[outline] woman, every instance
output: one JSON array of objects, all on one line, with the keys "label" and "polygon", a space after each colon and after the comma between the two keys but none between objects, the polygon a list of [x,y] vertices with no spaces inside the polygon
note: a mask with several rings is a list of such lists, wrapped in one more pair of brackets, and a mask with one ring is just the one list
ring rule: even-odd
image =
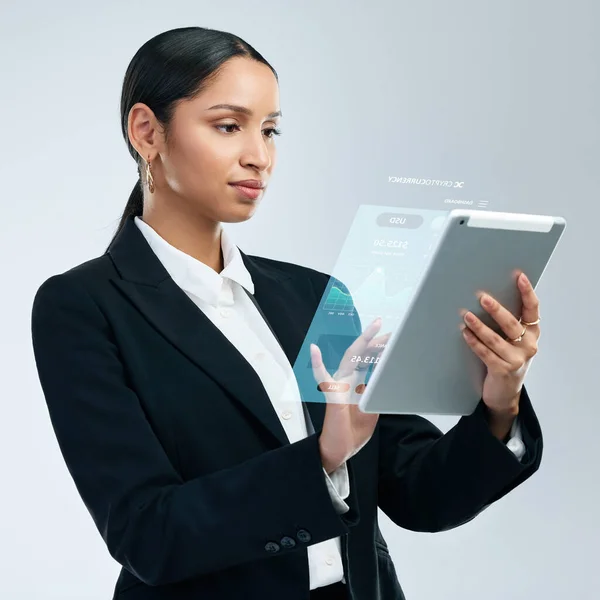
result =
[{"label": "woman", "polygon": [[[363,414],[349,402],[302,403],[290,371],[330,276],[302,266],[244,254],[228,238],[220,223],[245,221],[254,214],[274,168],[280,112],[277,73],[248,43],[228,33],[191,26],[166,32],[148,41],[134,56],[124,79],[121,108],[123,134],[140,173],[116,233],[105,254],[46,280],[36,293],[32,313],[32,334],[38,372],[57,439],[73,480],[112,556],[123,566],[113,596],[122,600],[181,599],[396,599],[404,597],[377,521],[378,505],[398,526],[417,531],[443,531],[465,523],[533,474],[540,467],[542,434],[522,380],[539,338],[538,299],[526,279],[518,280],[523,299],[522,324],[495,301],[485,307],[508,335],[504,340],[479,321],[465,322],[465,340],[489,368],[482,399],[474,414],[464,417],[446,434],[421,417]],[[371,323],[363,333],[354,321],[347,330],[355,339],[350,353],[372,352],[380,322]],[[316,381],[331,379],[315,346],[311,354]],[[349,366],[343,359],[338,375]]]}]

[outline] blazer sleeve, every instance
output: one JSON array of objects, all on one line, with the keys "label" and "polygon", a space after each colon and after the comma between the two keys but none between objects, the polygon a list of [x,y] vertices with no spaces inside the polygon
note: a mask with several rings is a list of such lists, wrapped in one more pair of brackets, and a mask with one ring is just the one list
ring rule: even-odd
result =
[{"label": "blazer sleeve", "polygon": [[485,415],[486,408],[482,399],[472,414],[461,417],[458,423],[445,434],[425,418],[415,415],[381,415],[378,423],[379,437],[379,481],[378,488],[379,506],[393,522],[402,527],[413,531],[434,532],[449,530],[471,520],[486,508],[530,477],[540,467],[543,445],[541,430],[526,389],[522,387],[520,404],[520,424],[526,452],[521,460],[500,440],[491,433]]},{"label": "blazer sleeve", "polygon": [[[521,393],[519,419],[521,434],[526,450],[521,460],[491,433],[486,417],[486,406],[482,399],[473,413],[462,417],[456,425],[445,434],[430,421],[418,415],[380,415],[376,430],[379,448],[378,481],[378,505],[395,524],[410,530],[426,532],[438,532],[456,527],[468,521],[527,479],[539,468],[543,449],[542,432],[527,391],[524,386]],[[362,333],[361,318],[355,309],[353,318],[348,320],[347,333],[354,338]],[[332,275],[323,274],[320,290],[325,289]],[[335,284],[350,295],[350,291],[342,281],[334,277]]]},{"label": "blazer sleeve", "polygon": [[[96,301],[72,271],[51,277],[42,284],[34,298],[31,318],[32,340],[37,371],[59,447],[76,486],[113,558],[146,584],[153,586],[182,581],[259,559],[296,552],[306,546],[343,535],[360,520],[356,503],[345,514],[338,514],[332,502],[323,473],[317,434],[262,454],[234,467],[184,482],[178,474],[150,426],[135,390],[131,388],[109,322]],[[283,536],[295,537],[299,542],[292,548],[278,544]]]}]

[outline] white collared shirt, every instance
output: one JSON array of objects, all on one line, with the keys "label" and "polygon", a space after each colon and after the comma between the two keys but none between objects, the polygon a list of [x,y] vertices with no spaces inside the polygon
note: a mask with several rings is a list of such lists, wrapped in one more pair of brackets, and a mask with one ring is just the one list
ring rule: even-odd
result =
[{"label": "white collared shirt", "polygon": [[[260,313],[242,288],[254,294],[254,284],[238,249],[223,229],[221,235],[224,268],[220,273],[171,245],[139,217],[135,217],[135,222],[150,246],[173,280],[227,338],[255,370],[264,386],[291,444],[305,438],[314,431],[311,423],[306,421],[296,378],[289,360]],[[307,547],[309,567],[310,590],[344,580],[340,538],[334,538]],[[349,482],[347,468],[345,464],[329,475],[324,471],[324,475],[331,498],[339,514],[350,510],[344,500],[349,494]]]}]

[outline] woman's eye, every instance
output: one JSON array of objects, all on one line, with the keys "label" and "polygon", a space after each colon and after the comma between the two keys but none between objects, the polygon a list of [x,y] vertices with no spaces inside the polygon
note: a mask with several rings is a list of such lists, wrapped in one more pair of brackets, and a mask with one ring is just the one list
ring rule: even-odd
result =
[{"label": "woman's eye", "polygon": [[271,138],[275,135],[281,135],[281,130],[276,128],[269,128],[264,130],[264,131],[267,135],[268,132],[267,138]]},{"label": "woman's eye", "polygon": [[[229,128],[240,127],[236,124],[223,124],[221,125],[216,125],[217,129],[224,128]],[[226,133],[233,133],[233,131],[226,131]]]}]

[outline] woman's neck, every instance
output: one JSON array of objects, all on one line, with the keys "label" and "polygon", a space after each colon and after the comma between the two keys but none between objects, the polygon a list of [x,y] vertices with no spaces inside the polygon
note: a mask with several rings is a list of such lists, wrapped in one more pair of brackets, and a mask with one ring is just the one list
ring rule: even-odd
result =
[{"label": "woman's neck", "polygon": [[224,269],[224,262],[221,245],[221,236],[222,228],[221,223],[217,222],[197,219],[170,211],[166,214],[158,214],[157,210],[145,210],[140,218],[170,244],[179,250],[200,261],[219,273]]}]

